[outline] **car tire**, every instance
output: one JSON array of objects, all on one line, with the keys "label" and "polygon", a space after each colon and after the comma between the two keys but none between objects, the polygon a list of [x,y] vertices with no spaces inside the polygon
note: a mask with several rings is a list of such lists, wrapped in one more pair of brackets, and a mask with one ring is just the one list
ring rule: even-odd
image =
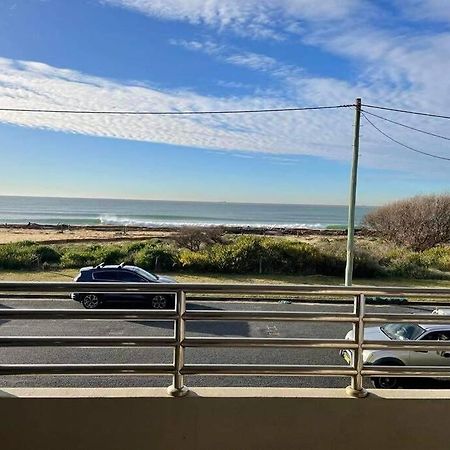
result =
[{"label": "car tire", "polygon": [[169,304],[168,299],[166,296],[159,294],[155,295],[151,298],[151,305],[152,309],[167,309]]},{"label": "car tire", "polygon": [[380,389],[397,389],[399,386],[399,380],[398,378],[390,377],[378,377],[376,378],[372,378],[372,382],[375,388]]},{"label": "car tire", "polygon": [[[371,380],[374,387],[378,389],[396,389],[400,387],[400,379],[395,377],[372,377]],[[392,359],[393,360],[381,360],[374,363],[374,365],[395,366],[403,366],[404,364],[400,361]]]},{"label": "car tire", "polygon": [[99,307],[101,303],[99,296],[96,294],[87,294],[82,298],[81,303],[85,309],[95,309]]}]

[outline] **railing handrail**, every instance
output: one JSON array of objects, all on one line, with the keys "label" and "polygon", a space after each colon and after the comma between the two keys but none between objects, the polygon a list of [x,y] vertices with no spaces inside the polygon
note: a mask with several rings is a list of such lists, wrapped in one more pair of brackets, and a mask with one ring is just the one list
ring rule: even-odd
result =
[{"label": "railing handrail", "polygon": [[329,285],[283,284],[262,284],[198,283],[113,283],[91,282],[20,282],[0,281],[0,292],[4,293],[21,291],[26,292],[89,292],[93,291],[98,292],[168,292],[185,291],[191,293],[244,293],[256,294],[275,293],[284,294],[288,293],[299,294],[309,294],[347,296],[362,294],[368,295],[401,296],[407,295],[413,297],[431,296],[436,297],[450,297],[450,288],[373,286],[360,285],[352,287]]},{"label": "railing handrail", "polygon": [[[0,375],[35,374],[111,374],[172,375],[173,383],[169,390],[171,395],[180,396],[189,391],[184,384],[184,375],[262,375],[330,376],[351,377],[352,383],[348,390],[351,395],[362,397],[366,395],[362,382],[364,376],[450,376],[450,367],[414,366],[399,367],[364,365],[363,352],[369,350],[398,350],[435,351],[450,350],[450,341],[382,341],[364,340],[364,325],[392,322],[405,323],[450,323],[450,315],[365,313],[365,295],[395,296],[402,295],[413,297],[450,298],[450,288],[405,288],[401,287],[290,285],[216,284],[180,283],[173,284],[145,283],[0,282],[0,292],[52,292],[103,293],[107,292],[144,293],[167,293],[176,296],[175,310],[143,310],[127,309],[101,310],[53,309],[0,309],[0,319],[12,320],[55,319],[146,320],[165,320],[174,322],[173,336],[150,337],[134,336],[0,336],[0,347],[165,347],[172,348],[174,357],[172,364],[6,364],[0,364]],[[351,352],[353,360],[349,366],[322,365],[200,364],[185,364],[185,349],[191,347],[222,347],[237,348],[248,347],[315,348],[345,349]],[[186,310],[186,295],[190,293],[214,294],[219,293],[279,294],[289,293],[307,296],[351,296],[355,299],[353,312],[306,312],[296,311]],[[353,339],[221,337],[186,337],[185,327],[187,321],[278,321],[348,323],[353,325]]]}]

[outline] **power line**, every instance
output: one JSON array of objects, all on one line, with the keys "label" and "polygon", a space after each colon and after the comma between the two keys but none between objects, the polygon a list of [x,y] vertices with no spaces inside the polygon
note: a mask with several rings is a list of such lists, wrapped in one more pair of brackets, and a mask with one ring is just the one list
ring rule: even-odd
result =
[{"label": "power line", "polygon": [[77,114],[94,114],[117,115],[158,115],[162,116],[177,115],[195,115],[228,114],[268,113],[277,112],[303,111],[314,110],[319,110],[334,109],[354,107],[354,104],[346,104],[342,105],[321,106],[309,107],[276,108],[264,109],[227,110],[190,111],[131,111],[109,110],[100,111],[90,110],[58,110],[50,109],[16,108],[0,108],[0,112],[14,112],[37,113]]},{"label": "power line", "polygon": [[450,141],[450,138],[445,136],[441,135],[431,132],[417,128],[398,122],[379,115],[370,112],[366,110],[363,110],[365,113],[383,120],[403,127],[412,130],[428,135]]},{"label": "power line", "polygon": [[432,113],[429,113],[416,111],[401,109],[386,107],[376,105],[362,104],[363,107],[378,109],[391,111],[395,112],[406,113],[415,115],[426,116],[430,117],[446,119],[450,119],[450,116]]},{"label": "power line", "polygon": [[395,143],[405,148],[417,153],[434,158],[443,160],[450,161],[450,158],[445,157],[425,152],[412,147],[397,140],[386,133],[379,128],[366,116],[364,112],[361,112],[366,121],[381,134]]}]

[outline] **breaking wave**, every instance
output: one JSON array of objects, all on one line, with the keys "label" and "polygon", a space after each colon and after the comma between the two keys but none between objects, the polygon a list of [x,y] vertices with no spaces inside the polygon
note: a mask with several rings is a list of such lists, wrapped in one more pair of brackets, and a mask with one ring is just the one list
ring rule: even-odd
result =
[{"label": "breaking wave", "polygon": [[199,227],[209,227],[220,226],[246,228],[277,229],[281,228],[292,229],[302,228],[317,229],[322,229],[326,228],[326,225],[319,223],[312,224],[306,223],[260,223],[238,222],[211,222],[172,220],[160,220],[123,217],[112,215],[103,215],[98,218],[102,225],[123,226],[132,226],[152,228],[156,228],[165,227],[169,228],[186,227],[194,226]]}]

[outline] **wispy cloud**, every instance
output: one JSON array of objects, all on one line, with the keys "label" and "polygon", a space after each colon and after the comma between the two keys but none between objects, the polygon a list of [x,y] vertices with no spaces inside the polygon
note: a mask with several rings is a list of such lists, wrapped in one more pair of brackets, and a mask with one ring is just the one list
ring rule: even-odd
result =
[{"label": "wispy cloud", "polygon": [[300,73],[301,69],[288,64],[285,64],[270,56],[258,53],[246,51],[230,46],[221,45],[209,40],[204,41],[188,40],[180,40],[170,39],[170,44],[184,48],[190,51],[201,52],[211,56],[217,60],[226,63],[246,68],[252,70],[271,73],[272,75],[285,77]]},{"label": "wispy cloud", "polygon": [[[309,149],[307,133],[294,137],[292,131],[299,124],[305,125],[313,119],[305,116],[294,117],[234,116],[170,117],[147,116],[143,117],[97,115],[91,116],[0,112],[0,121],[18,125],[94,135],[208,148],[254,151],[274,153],[313,153],[331,157],[346,158],[345,154],[334,154],[328,150],[325,144],[319,148]],[[4,107],[62,108],[76,109],[111,110],[193,110],[259,108],[269,105],[276,106],[286,105],[282,98],[245,97],[241,98],[216,98],[185,91],[164,91],[142,86],[122,84],[110,80],[89,76],[76,71],[61,69],[40,63],[0,59],[0,98]],[[324,114],[319,120],[326,124],[330,119]]]},{"label": "wispy cloud", "polygon": [[394,3],[403,14],[409,18],[420,21],[426,20],[438,22],[450,22],[450,10],[448,2],[444,0],[395,0]]},{"label": "wispy cloud", "polygon": [[[218,149],[235,152],[261,152],[274,155],[312,155],[341,161],[348,160],[351,152],[352,110],[333,110],[320,112],[226,116],[165,117],[151,116],[139,117],[133,116],[32,114],[0,112],[0,122],[24,126],[106,137],[171,144],[209,149]],[[124,84],[66,69],[62,69],[39,63],[0,59],[0,95],[2,107],[60,108],[106,110],[193,110],[254,108],[309,104],[350,102],[356,92],[363,92],[369,102],[375,100],[366,86],[354,86],[334,80],[315,78],[305,78],[298,81],[296,98],[289,103],[281,96],[228,98],[204,96],[184,91],[163,91],[140,85]],[[389,144],[380,144],[380,138],[364,127],[363,131],[364,139],[362,164],[372,167],[381,167],[399,169],[415,173],[429,172],[446,174],[449,170],[431,160],[414,158]],[[418,138],[416,145],[425,145],[426,139]],[[386,103],[388,98],[384,96],[376,100]]]},{"label": "wispy cloud", "polygon": [[[252,95],[211,96],[198,94],[193,91],[155,89],[143,84],[128,84],[35,62],[0,59],[0,97],[2,106],[83,109],[154,110],[178,110],[241,109],[351,103],[355,97],[361,96],[365,103],[383,104],[402,108],[448,112],[447,98],[450,91],[450,79],[444,75],[449,72],[450,32],[421,32],[420,36],[405,29],[397,33],[382,28],[368,18],[362,20],[362,24],[349,27],[344,21],[359,8],[367,8],[367,2],[352,0],[326,0],[319,2],[304,0],[147,0],[103,0],[104,3],[122,6],[153,16],[169,20],[182,20],[219,29],[249,30],[250,34],[279,33],[281,20],[286,33],[295,33],[295,39],[350,61],[359,73],[350,80],[308,74],[303,68],[286,64],[270,56],[220,44],[211,40],[172,40],[171,43],[192,51],[202,52],[222,62],[266,73],[277,78],[277,86],[271,91],[259,92],[254,89]],[[350,157],[353,119],[350,109],[317,112],[264,115],[159,117],[51,115],[0,112],[0,121],[17,125],[91,135],[239,152],[261,152],[273,155],[310,155],[342,161]],[[448,176],[448,167],[438,162],[408,152],[387,141],[365,123],[362,132],[361,163],[366,166],[399,170],[428,177]],[[450,147],[440,141],[383,123],[383,128],[397,138],[430,152],[448,155]],[[397,120],[442,134],[447,134],[446,124],[432,119],[396,116]],[[322,27],[322,21],[337,21],[333,27]],[[231,88],[234,81],[221,80],[222,85]],[[440,7],[431,0],[426,0],[438,13]],[[413,5],[420,6],[413,0],[404,0]]]},{"label": "wispy cloud", "polygon": [[[323,0],[319,1],[303,0],[164,0],[100,0],[104,3],[123,7],[143,13],[149,16],[170,20],[187,21],[193,24],[201,24],[220,29],[230,29],[239,34],[263,38],[272,38],[281,39],[286,33],[295,32],[299,29],[297,21],[307,20],[320,21],[330,21],[341,20],[367,7],[367,2],[359,0]],[[285,29],[280,32],[280,24]]]}]

